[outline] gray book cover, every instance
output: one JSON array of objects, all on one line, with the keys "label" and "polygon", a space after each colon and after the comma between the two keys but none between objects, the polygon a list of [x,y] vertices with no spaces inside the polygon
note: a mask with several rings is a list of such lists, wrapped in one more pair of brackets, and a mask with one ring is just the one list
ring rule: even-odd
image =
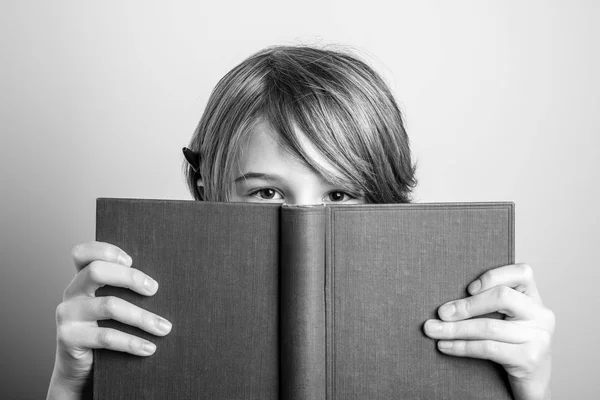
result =
[{"label": "gray book cover", "polygon": [[172,332],[164,337],[156,337],[139,329],[110,320],[98,323],[144,337],[157,345],[156,353],[149,357],[141,357],[105,350],[94,351],[94,399],[277,399],[279,390],[278,305],[279,207],[252,204],[206,203],[202,204],[188,201],[97,199],[97,240],[112,243],[124,249],[133,259],[133,267],[142,270],[159,282],[159,290],[154,296],[146,297],[123,288],[103,287],[96,294],[119,296],[173,322]]},{"label": "gray book cover", "polygon": [[302,207],[273,205],[160,200],[97,199],[97,240],[113,243],[132,255],[135,267],[154,277],[161,284],[157,295],[147,298],[125,289],[106,287],[99,290],[97,295],[116,295],[173,321],[173,331],[162,339],[112,320],[98,323],[142,336],[158,344],[155,355],[145,358],[104,350],[95,351],[94,398],[303,399],[512,399],[503,369],[488,361],[444,356],[421,330],[425,320],[436,316],[436,310],[442,303],[467,296],[466,285],[489,268],[514,263],[514,205],[510,203],[456,203]]},{"label": "gray book cover", "polygon": [[[505,373],[501,367],[489,361],[447,356],[437,350],[435,341],[425,336],[422,329],[425,319],[437,318],[437,308],[445,302],[466,297],[468,284],[488,269],[514,263],[514,205],[510,203],[467,203],[463,204],[423,204],[344,207],[332,207],[328,210],[326,278],[328,399],[472,399],[512,399]],[[487,315],[498,319],[501,314]]]}]

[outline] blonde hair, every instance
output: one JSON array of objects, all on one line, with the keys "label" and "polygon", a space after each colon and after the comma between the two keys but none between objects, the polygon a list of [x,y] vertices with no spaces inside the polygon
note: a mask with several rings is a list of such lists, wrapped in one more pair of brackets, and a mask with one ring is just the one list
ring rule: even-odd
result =
[{"label": "blonde hair", "polygon": [[[364,62],[349,54],[343,52],[304,46],[276,46],[262,50],[246,59],[223,77],[215,87],[188,147],[200,155],[199,173],[203,179],[204,189],[200,194],[196,184],[198,176],[191,167],[186,167],[186,179],[192,194],[196,200],[228,201],[236,160],[254,125],[261,120],[266,121],[278,132],[281,145],[323,175],[325,179],[353,193],[360,192],[368,203],[410,203],[410,193],[416,184],[415,167],[411,162],[410,148],[401,113],[388,87],[380,76]],[[334,177],[310,157],[299,138],[298,129],[341,174]]]}]

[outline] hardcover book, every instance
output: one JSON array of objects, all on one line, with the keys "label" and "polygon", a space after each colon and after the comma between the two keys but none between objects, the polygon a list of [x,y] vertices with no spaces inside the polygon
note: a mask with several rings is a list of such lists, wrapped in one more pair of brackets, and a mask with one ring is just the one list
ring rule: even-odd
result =
[{"label": "hardcover book", "polygon": [[[448,356],[436,350],[436,342],[423,334],[424,321],[437,317],[437,307],[448,301],[467,297],[466,286],[488,269],[514,263],[514,203],[456,203],[294,206],[290,205],[130,199],[97,199],[96,239],[117,245],[133,257],[133,265],[159,281],[159,291],[149,298],[123,288],[103,287],[96,294],[118,296],[173,322],[172,332],[161,338],[112,320],[98,321],[101,326],[113,327],[157,343],[156,354],[145,358],[107,350],[96,350],[94,364],[94,398],[158,399],[179,398],[210,399],[479,399],[512,399],[504,369],[489,361]],[[501,318],[497,313],[485,317]]]}]

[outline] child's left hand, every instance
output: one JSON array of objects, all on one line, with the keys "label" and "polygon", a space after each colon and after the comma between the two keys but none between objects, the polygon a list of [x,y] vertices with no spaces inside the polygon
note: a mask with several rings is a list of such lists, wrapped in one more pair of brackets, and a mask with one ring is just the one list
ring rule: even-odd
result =
[{"label": "child's left hand", "polygon": [[[502,365],[507,372],[513,393],[516,400],[550,399],[551,353],[551,341],[555,326],[555,314],[543,305],[534,280],[531,267],[526,264],[515,264],[489,270],[468,286],[469,297],[446,303],[437,310],[441,320],[428,320],[423,327],[427,336],[436,339],[442,339],[438,343],[438,349],[447,355],[488,359]],[[497,311],[507,316],[504,320],[485,318],[470,318]]]}]

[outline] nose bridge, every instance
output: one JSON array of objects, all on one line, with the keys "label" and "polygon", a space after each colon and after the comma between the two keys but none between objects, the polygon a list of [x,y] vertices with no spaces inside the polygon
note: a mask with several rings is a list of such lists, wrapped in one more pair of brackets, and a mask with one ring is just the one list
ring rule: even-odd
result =
[{"label": "nose bridge", "polygon": [[313,171],[303,166],[300,168],[296,168],[287,172],[287,176],[289,180],[285,195],[285,203],[292,205],[315,205],[322,204],[322,186],[320,176]]},{"label": "nose bridge", "polygon": [[295,205],[319,205],[323,203],[321,198],[315,193],[310,193],[310,190],[303,190],[298,193],[295,193],[289,196],[286,200],[286,204]]}]

